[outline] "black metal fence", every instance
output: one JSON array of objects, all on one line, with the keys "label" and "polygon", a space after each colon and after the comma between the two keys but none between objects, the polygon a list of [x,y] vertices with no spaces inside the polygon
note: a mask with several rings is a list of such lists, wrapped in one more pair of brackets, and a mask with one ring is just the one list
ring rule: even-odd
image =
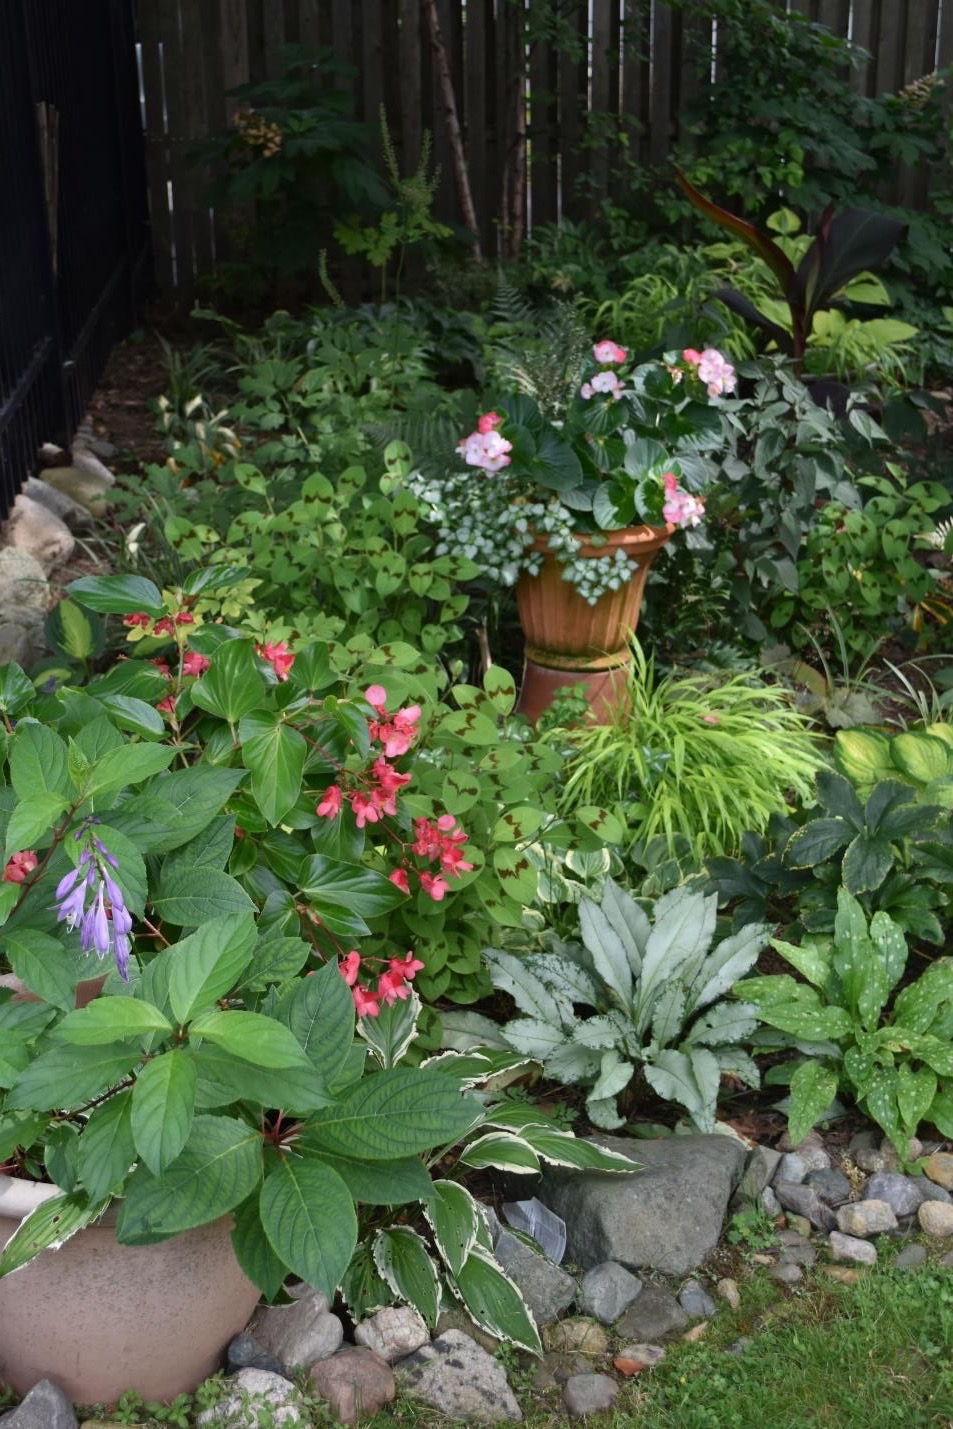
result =
[{"label": "black metal fence", "polygon": [[77,427],[112,345],[133,326],[138,297],[149,276],[149,236],[133,0],[0,0],[0,518],[6,516],[43,440],[66,444]]}]

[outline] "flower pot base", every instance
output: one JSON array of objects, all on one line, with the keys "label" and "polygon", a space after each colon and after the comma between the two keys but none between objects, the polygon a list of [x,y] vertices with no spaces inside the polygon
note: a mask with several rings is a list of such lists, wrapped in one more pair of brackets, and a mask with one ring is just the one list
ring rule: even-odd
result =
[{"label": "flower pot base", "polygon": [[591,713],[591,718],[597,723],[610,723],[626,702],[628,677],[631,662],[630,658],[610,669],[592,669],[586,670],[548,667],[528,658],[524,662],[524,671],[516,710],[533,723],[551,706],[558,690],[570,686],[583,685]]}]

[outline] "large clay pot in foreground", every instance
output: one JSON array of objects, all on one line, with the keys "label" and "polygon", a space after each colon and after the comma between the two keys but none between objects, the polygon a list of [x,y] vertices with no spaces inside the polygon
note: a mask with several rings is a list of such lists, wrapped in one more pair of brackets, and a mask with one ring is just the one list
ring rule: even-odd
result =
[{"label": "large clay pot in foreground", "polygon": [[544,553],[543,569],[535,576],[523,571],[517,585],[517,608],[526,640],[524,675],[517,709],[533,722],[548,708],[558,687],[583,683],[595,718],[609,720],[623,698],[631,659],[630,638],[638,622],[647,575],[656,555],[676,528],[670,524],[663,527],[641,526],[605,533],[605,543],[597,546],[580,537],[579,556],[594,559],[622,548],[628,557],[632,568],[631,580],[617,591],[608,591],[591,606],[563,576],[563,567],[550,551],[545,537],[537,538],[533,548]]},{"label": "large clay pot in foreground", "polygon": [[[145,1399],[163,1401],[191,1391],[222,1366],[225,1345],[246,1325],[260,1294],[240,1269],[230,1242],[231,1216],[144,1248],[120,1245],[115,1238],[113,1214],[108,1211],[101,1221],[78,1232],[57,1250],[44,1250],[34,1261],[0,1281],[0,1382],[23,1394],[42,1378],[53,1378],[74,1401],[86,1404],[115,1402],[125,1389],[134,1389]],[[5,1244],[25,1215],[58,1190],[54,1187],[0,1175],[0,1245]]]}]

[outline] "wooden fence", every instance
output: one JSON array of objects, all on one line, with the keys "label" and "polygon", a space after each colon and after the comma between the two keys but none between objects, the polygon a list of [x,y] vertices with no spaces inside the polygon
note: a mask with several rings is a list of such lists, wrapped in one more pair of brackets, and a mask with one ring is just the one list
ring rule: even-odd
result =
[{"label": "wooden fence", "polygon": [[[528,64],[522,64],[523,0],[436,0],[461,116],[474,202],[487,252],[494,253],[501,220],[507,220],[507,178],[516,148],[526,141],[529,224],[585,215],[609,188],[610,142],[623,126],[630,156],[636,161],[663,162],[679,132],[680,117],[698,92],[697,45],[718,48],[711,21],[688,19],[661,0],[571,0],[562,7],[559,43],[540,38],[529,47]],[[238,84],[280,75],[283,44],[326,45],[355,66],[355,113],[375,126],[381,103],[406,170],[416,163],[424,130],[431,131],[441,178],[434,214],[445,221],[460,222],[451,158],[421,0],[138,0],[142,82],[157,279],[161,288],[188,298],[196,276],[214,269],[218,235],[203,176],[186,162],[193,142],[224,129],[236,111],[226,92]],[[953,60],[953,0],[786,0],[777,3],[852,39],[871,54],[870,62],[851,81],[869,95],[894,91]]]}]

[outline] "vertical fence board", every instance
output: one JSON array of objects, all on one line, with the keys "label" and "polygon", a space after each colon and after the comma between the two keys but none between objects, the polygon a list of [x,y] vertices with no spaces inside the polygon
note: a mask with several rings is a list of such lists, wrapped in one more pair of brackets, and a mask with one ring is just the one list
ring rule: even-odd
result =
[{"label": "vertical fence board", "polygon": [[538,38],[533,44],[530,59],[530,119],[529,138],[531,165],[530,179],[532,208],[531,219],[533,225],[554,223],[558,216],[558,178],[557,165],[558,143],[556,104],[556,57],[549,42]]},{"label": "vertical fence board", "polygon": [[[220,37],[220,50],[224,93],[248,82],[249,76],[248,24],[245,0],[220,0],[219,9]],[[231,121],[240,103],[234,99],[224,99],[225,121]]]},{"label": "vertical fence board", "polygon": [[938,45],[938,68],[943,68],[953,64],[953,0],[943,0],[939,24]]},{"label": "vertical fence board", "polygon": [[405,172],[414,167],[419,157],[421,140],[421,36],[419,0],[401,0],[396,58],[400,74],[400,152]]},{"label": "vertical fence board", "polygon": [[672,107],[673,12],[663,0],[654,0],[652,14],[651,90],[649,156],[652,163],[661,164],[666,160],[669,151]]},{"label": "vertical fence board", "polygon": [[186,202],[191,222],[191,238],[194,272],[196,276],[210,272],[214,265],[213,219],[208,198],[210,174],[207,166],[200,167],[190,161],[189,150],[194,142],[208,137],[211,131],[210,112],[213,105],[211,94],[222,92],[220,50],[217,45],[208,45],[200,7],[187,4],[181,4],[183,115],[185,130],[182,158],[183,187],[178,203]]},{"label": "vertical fence board", "polygon": [[853,0],[852,20],[853,18],[852,38],[855,45],[872,55],[871,59],[860,64],[852,71],[851,86],[860,93],[872,96],[874,91],[876,56],[872,53],[876,46],[876,37],[874,8],[875,0]]},{"label": "vertical fence board", "polygon": [[164,292],[175,291],[177,276],[174,269],[172,223],[168,194],[169,162],[161,52],[163,30],[155,0],[140,6],[138,28],[141,51],[142,83],[144,98],[148,191],[155,273],[158,287]]},{"label": "vertical fence board", "polygon": [[599,204],[608,193],[609,149],[607,141],[607,126],[610,109],[612,25],[613,0],[592,0],[592,41],[590,71],[589,173],[591,199]]},{"label": "vertical fence board", "polygon": [[468,170],[475,211],[481,227],[480,235],[484,247],[488,247],[491,235],[488,211],[488,192],[487,59],[487,19],[492,20],[492,0],[468,0],[465,17],[464,46],[465,70],[461,97],[463,112],[462,119],[468,162]]},{"label": "vertical fence board", "polygon": [[575,219],[586,212],[585,198],[579,193],[579,181],[584,170],[584,156],[580,147],[582,132],[582,108],[587,92],[586,78],[588,33],[587,11],[585,5],[580,5],[566,15],[567,26],[572,27],[575,50],[566,48],[559,56],[559,119],[562,215]]},{"label": "vertical fence board", "polygon": [[828,28],[835,34],[842,37],[846,37],[848,32],[850,13],[850,0],[821,0],[818,6],[817,21]]},{"label": "vertical fence board", "polygon": [[[903,85],[904,47],[907,13],[907,0],[882,0],[880,15],[880,30],[877,47],[877,68],[876,85],[878,93],[893,93]],[[914,0],[915,5],[923,0]]]},{"label": "vertical fence board", "polygon": [[622,112],[628,130],[631,156],[634,162],[645,159],[647,148],[650,84],[648,53],[648,9],[650,0],[626,0],[622,22]]},{"label": "vertical fence board", "polygon": [[281,51],[286,42],[284,7],[280,0],[263,0],[262,11],[262,18],[265,77],[269,79],[279,78],[282,72]]}]

